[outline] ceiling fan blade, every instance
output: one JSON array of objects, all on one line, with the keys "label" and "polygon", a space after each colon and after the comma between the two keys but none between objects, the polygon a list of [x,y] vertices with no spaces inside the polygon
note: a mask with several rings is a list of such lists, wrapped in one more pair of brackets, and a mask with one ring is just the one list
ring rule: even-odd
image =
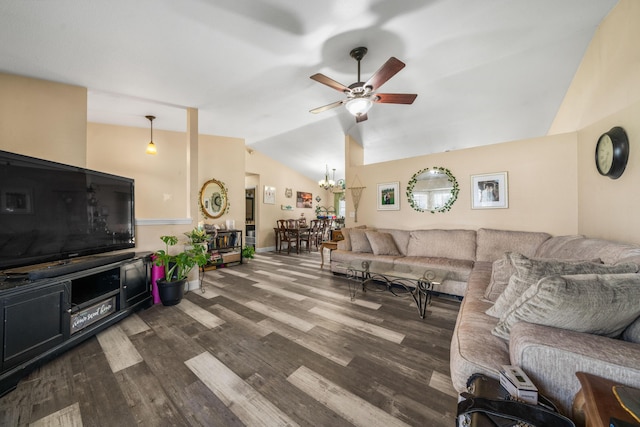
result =
[{"label": "ceiling fan blade", "polygon": [[310,110],[310,112],[316,114],[337,107],[341,105],[345,102],[343,99],[342,101],[338,101],[333,103]]},{"label": "ceiling fan blade", "polygon": [[401,61],[394,57],[391,57],[381,68],[377,70],[369,80],[365,83],[365,87],[367,86],[371,86],[373,91],[377,90],[381,86],[398,72],[405,67],[405,64]]},{"label": "ceiling fan blade", "polygon": [[374,95],[378,98],[373,101],[379,103],[407,104],[412,104],[416,98],[418,94],[399,94],[381,93]]},{"label": "ceiling fan blade", "polygon": [[367,120],[368,118],[367,113],[356,116],[356,123],[359,123]]},{"label": "ceiling fan blade", "polygon": [[349,92],[350,90],[349,88],[338,82],[320,73],[317,73],[309,77],[318,82],[326,85],[341,92]]}]

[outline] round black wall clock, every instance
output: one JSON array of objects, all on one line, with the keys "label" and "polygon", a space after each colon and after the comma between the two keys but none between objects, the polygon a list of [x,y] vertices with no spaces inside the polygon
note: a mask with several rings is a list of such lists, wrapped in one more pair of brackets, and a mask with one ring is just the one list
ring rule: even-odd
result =
[{"label": "round black wall clock", "polygon": [[622,127],[613,127],[611,130],[601,135],[597,141],[595,153],[595,161],[598,172],[603,176],[607,176],[612,179],[617,179],[622,175],[628,162],[629,150],[629,143],[626,133]]}]

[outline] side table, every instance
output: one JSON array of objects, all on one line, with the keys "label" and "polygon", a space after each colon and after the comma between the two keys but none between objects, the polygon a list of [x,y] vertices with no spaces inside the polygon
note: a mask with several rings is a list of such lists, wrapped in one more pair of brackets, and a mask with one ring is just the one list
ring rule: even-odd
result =
[{"label": "side table", "polygon": [[337,249],[337,241],[326,241],[321,244],[320,250],[321,254],[321,269],[323,268],[324,264],[324,249],[329,249],[330,253],[333,250]]},{"label": "side table", "polygon": [[613,392],[612,387],[619,384],[614,381],[583,372],[576,372],[576,375],[579,380],[582,387],[580,391],[575,396],[572,409],[574,421],[577,426],[594,427],[609,427],[611,417],[627,422],[631,423],[631,425],[638,425],[634,419],[618,402]]}]

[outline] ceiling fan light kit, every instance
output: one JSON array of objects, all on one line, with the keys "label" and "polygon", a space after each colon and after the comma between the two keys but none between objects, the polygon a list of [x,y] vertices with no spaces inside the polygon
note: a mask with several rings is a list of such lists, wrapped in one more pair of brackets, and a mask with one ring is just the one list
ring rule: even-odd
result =
[{"label": "ceiling fan light kit", "polygon": [[375,103],[412,104],[418,94],[377,94],[374,92],[403,68],[405,64],[393,56],[379,69],[375,73],[367,82],[362,82],[360,72],[360,62],[368,51],[367,47],[358,47],[351,50],[350,56],[358,62],[358,69],[357,82],[352,84],[348,87],[320,73],[315,74],[310,77],[312,79],[344,93],[347,97],[347,99],[310,110],[313,113],[319,113],[336,107],[344,104],[349,113],[356,117],[356,122],[361,122],[367,120],[367,113]]},{"label": "ceiling fan light kit", "polygon": [[354,116],[360,116],[367,113],[372,107],[373,103],[370,99],[366,98],[354,98],[348,101],[347,101],[345,106],[348,111]]}]

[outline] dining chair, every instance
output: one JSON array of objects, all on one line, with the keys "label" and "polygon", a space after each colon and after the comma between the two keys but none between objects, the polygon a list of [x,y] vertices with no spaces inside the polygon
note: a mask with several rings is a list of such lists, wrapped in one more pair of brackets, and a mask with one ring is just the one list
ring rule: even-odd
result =
[{"label": "dining chair", "polygon": [[298,241],[301,247],[304,242],[306,248],[308,252],[310,252],[312,243],[314,238],[311,232],[311,228],[307,227],[302,227],[298,229]]},{"label": "dining chair", "polygon": [[292,246],[296,248],[296,252],[299,253],[299,244],[297,227],[293,228],[289,228],[291,220],[278,220],[278,238],[280,246],[279,250],[281,253],[283,243],[287,243],[287,253],[290,254]]},{"label": "dining chair", "polygon": [[316,251],[320,246],[323,240],[323,235],[324,231],[323,220],[316,219],[310,221],[310,226],[309,231],[312,244],[316,246]]}]

